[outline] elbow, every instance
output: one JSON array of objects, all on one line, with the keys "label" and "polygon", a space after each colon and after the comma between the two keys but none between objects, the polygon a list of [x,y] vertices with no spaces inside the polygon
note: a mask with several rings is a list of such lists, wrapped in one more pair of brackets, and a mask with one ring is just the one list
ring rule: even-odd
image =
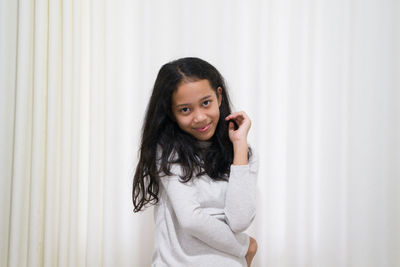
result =
[{"label": "elbow", "polygon": [[233,232],[236,233],[244,232],[251,224],[254,219],[255,215],[255,208],[254,210],[250,210],[249,212],[250,213],[233,216],[228,213],[226,213],[226,219],[228,224]]},{"label": "elbow", "polygon": [[249,225],[245,224],[238,224],[234,223],[236,224],[230,224],[230,229],[231,227],[232,232],[237,233],[243,232],[247,229]]}]

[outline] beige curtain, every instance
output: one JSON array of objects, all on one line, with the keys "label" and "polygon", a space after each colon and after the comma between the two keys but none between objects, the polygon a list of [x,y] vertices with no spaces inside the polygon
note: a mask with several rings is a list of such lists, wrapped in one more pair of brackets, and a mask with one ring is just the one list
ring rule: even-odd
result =
[{"label": "beige curtain", "polygon": [[144,112],[158,68],[167,61],[185,56],[198,56],[213,63],[226,78],[235,110],[245,110],[254,120],[249,140],[260,156],[260,168],[257,217],[248,232],[258,240],[259,248],[253,266],[321,266],[384,267],[400,266],[400,130],[400,5],[398,1],[378,0],[297,1],[293,0],[239,1],[195,1],[51,0],[0,0],[0,266],[150,266],[154,227],[151,208],[139,214],[133,214],[130,194]]},{"label": "beige curtain", "polygon": [[104,181],[104,5],[100,0],[94,4],[89,1],[1,1],[2,32],[1,45],[1,126],[2,131],[1,174],[1,245],[0,266],[102,266],[103,221]]}]

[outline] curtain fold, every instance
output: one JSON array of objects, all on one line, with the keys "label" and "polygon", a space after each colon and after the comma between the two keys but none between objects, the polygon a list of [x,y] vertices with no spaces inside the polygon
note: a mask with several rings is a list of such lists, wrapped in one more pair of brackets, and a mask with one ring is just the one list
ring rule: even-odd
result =
[{"label": "curtain fold", "polygon": [[84,0],[24,1],[0,0],[0,209],[0,266],[150,266],[154,235],[153,208],[134,215],[131,200],[132,179],[137,160],[141,125],[158,69],[166,62],[184,56],[198,56],[215,65],[225,77],[235,110],[245,110],[253,120],[249,141],[259,154],[258,211],[255,221],[247,232],[258,241],[259,249],[252,266],[388,266],[400,266],[400,164],[400,3],[388,0],[346,1],[275,0],[261,1],[136,1]]}]

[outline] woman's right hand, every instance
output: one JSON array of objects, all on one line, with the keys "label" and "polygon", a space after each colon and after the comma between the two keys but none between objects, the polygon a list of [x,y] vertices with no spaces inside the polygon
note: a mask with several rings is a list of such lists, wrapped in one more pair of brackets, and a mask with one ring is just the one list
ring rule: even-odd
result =
[{"label": "woman's right hand", "polygon": [[250,267],[252,261],[257,251],[258,246],[256,240],[254,238],[250,237],[250,242],[249,246],[248,251],[245,257],[248,267]]}]

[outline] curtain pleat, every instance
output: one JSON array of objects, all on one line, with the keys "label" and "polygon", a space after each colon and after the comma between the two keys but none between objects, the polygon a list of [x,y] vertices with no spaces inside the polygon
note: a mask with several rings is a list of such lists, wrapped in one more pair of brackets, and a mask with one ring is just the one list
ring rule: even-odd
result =
[{"label": "curtain pleat", "polygon": [[59,207],[61,198],[61,188],[63,191],[67,188],[61,187],[62,182],[61,177],[62,167],[65,163],[61,161],[62,152],[61,145],[62,122],[61,118],[62,110],[62,104],[63,60],[62,52],[63,46],[62,40],[63,29],[62,25],[63,14],[61,1],[49,1],[48,10],[48,67],[47,84],[48,88],[47,103],[47,113],[46,168],[45,203],[45,215],[43,248],[43,266],[47,267],[54,266],[58,266],[59,240],[61,236],[60,228],[61,222]]}]

